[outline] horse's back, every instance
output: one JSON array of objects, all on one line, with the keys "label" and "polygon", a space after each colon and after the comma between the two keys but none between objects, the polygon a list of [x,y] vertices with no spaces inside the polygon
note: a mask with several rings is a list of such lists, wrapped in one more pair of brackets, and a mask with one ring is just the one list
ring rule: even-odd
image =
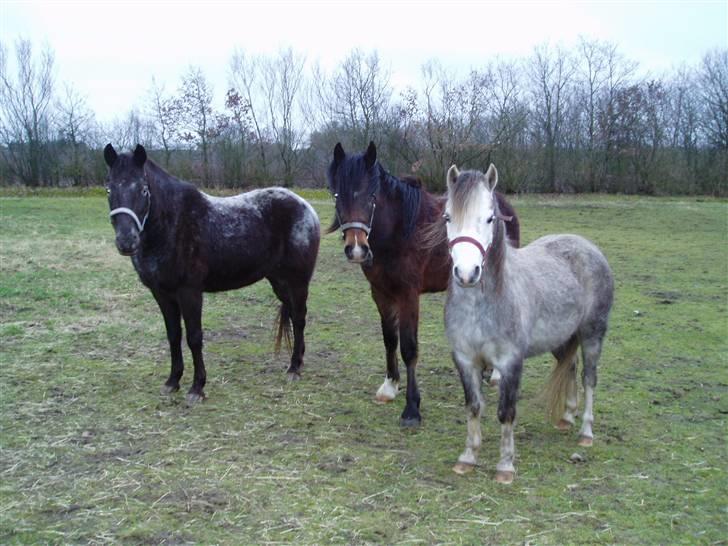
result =
[{"label": "horse's back", "polygon": [[582,236],[570,234],[561,234],[545,236],[533,242],[529,247],[542,248],[547,255],[557,258],[562,267],[568,268],[583,294],[584,320],[590,321],[606,319],[613,301],[614,282],[612,271],[604,254],[596,245]]},{"label": "horse's back", "polygon": [[581,236],[572,234],[547,235],[533,242],[529,247],[541,247],[550,255],[559,257],[566,262],[579,278],[589,278],[596,277],[603,281],[611,280],[612,276],[611,269],[606,258],[600,249],[594,243]]},{"label": "horse's back", "polygon": [[[229,283],[245,286],[269,275],[271,271],[283,265],[310,279],[315,265],[320,239],[320,226],[318,216],[309,203],[286,188],[273,187],[254,190],[230,197],[216,197],[204,195],[210,206],[207,225],[209,246],[207,253],[211,265],[208,282],[212,290],[225,289]],[[223,288],[212,288],[213,284]]]}]

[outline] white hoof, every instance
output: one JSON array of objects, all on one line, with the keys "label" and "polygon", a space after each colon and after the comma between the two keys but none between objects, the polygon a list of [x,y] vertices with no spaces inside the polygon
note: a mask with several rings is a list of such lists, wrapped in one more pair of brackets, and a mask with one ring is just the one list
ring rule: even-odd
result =
[{"label": "white hoof", "polygon": [[489,385],[492,387],[498,387],[501,379],[501,375],[499,371],[498,370],[494,368],[489,379]]},{"label": "white hoof", "polygon": [[375,401],[379,403],[385,403],[390,402],[394,400],[397,394],[399,389],[398,382],[386,377],[383,383],[378,390],[375,396]]}]

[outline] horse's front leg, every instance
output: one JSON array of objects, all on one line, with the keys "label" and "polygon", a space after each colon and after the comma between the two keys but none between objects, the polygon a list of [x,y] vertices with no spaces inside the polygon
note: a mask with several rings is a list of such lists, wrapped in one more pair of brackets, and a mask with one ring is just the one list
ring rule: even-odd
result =
[{"label": "horse's front leg", "polygon": [[407,376],[406,404],[400,419],[401,426],[410,427],[416,427],[421,423],[420,404],[420,395],[417,384],[416,375],[416,369],[418,358],[418,339],[419,299],[418,294],[414,293],[400,303],[399,317],[400,335],[400,347],[402,358],[406,366]]},{"label": "horse's front leg", "polygon": [[204,387],[206,382],[206,372],[202,353],[203,343],[203,334],[201,322],[203,295],[201,291],[189,288],[180,290],[178,298],[183,318],[185,323],[187,342],[192,354],[194,366],[194,376],[193,383],[186,397],[188,406],[205,399]]},{"label": "horse's front leg", "polygon": [[471,471],[477,463],[477,459],[482,440],[481,423],[481,417],[484,404],[482,393],[482,385],[483,371],[473,358],[469,358],[462,354],[454,351],[452,357],[460,376],[464,391],[467,422],[467,434],[465,450],[459,457],[453,471],[459,474],[464,474]]},{"label": "horse's front leg", "polygon": [[511,360],[506,366],[499,366],[502,375],[499,385],[499,395],[498,417],[501,424],[500,459],[497,465],[495,478],[497,482],[508,484],[513,481],[515,470],[514,464],[515,452],[513,428],[516,416],[516,405],[522,369],[523,359]]},{"label": "horse's front leg", "polygon": [[397,350],[399,338],[398,333],[398,312],[394,301],[381,292],[377,290],[372,285],[372,296],[377,306],[380,315],[382,332],[386,355],[386,375],[384,381],[377,391],[375,397],[375,401],[379,403],[386,403],[392,401],[398,393],[400,377],[398,363]]},{"label": "horse's front leg", "polygon": [[180,308],[175,300],[163,294],[152,291],[153,295],[163,315],[170,349],[171,363],[171,369],[169,377],[160,390],[162,394],[166,395],[179,390],[180,382],[184,369],[181,341],[182,336]]}]

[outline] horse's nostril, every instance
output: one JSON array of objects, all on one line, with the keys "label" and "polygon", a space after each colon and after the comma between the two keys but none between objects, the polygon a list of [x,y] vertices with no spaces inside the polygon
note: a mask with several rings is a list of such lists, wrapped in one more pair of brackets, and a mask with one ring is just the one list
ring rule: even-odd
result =
[{"label": "horse's nostril", "polygon": [[350,259],[351,259],[353,254],[353,249],[352,245],[348,245],[344,247],[345,256]]},{"label": "horse's nostril", "polygon": [[481,270],[480,266],[476,266],[474,270],[474,277],[477,279],[479,277]]},{"label": "horse's nostril", "polygon": [[453,272],[455,277],[459,278],[460,277],[458,267],[456,266],[454,266]]}]

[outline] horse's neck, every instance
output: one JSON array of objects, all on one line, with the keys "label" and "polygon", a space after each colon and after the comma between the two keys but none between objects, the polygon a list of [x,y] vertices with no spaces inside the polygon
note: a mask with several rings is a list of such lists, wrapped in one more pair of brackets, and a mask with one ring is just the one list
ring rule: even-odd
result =
[{"label": "horse's neck", "polygon": [[484,267],[482,278],[483,288],[483,292],[494,298],[500,298],[508,287],[508,271],[513,260],[512,249],[507,242],[505,224],[499,220],[495,220],[499,222],[496,234],[490,248]]},{"label": "horse's neck", "polygon": [[151,207],[148,222],[148,235],[158,238],[163,237],[173,229],[175,224],[179,221],[179,214],[178,205],[180,201],[179,194],[184,191],[187,184],[166,173],[163,169],[155,165],[147,174],[150,179]]}]

